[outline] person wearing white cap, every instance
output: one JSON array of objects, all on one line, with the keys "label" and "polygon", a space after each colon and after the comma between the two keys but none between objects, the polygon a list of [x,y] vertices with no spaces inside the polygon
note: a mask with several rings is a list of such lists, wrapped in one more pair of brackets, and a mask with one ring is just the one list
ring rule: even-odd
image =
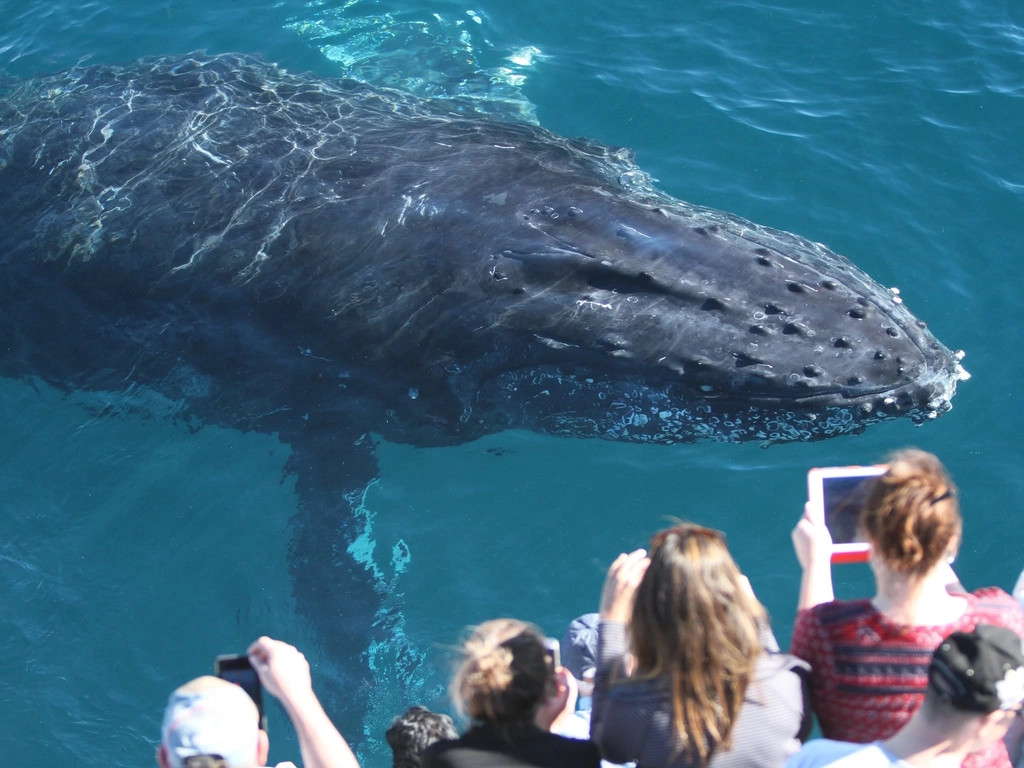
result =
[{"label": "person wearing white cap", "polygon": [[[191,681],[173,692],[168,701],[162,728],[162,739],[156,757],[159,768],[255,768],[265,766],[269,751],[269,737],[259,726],[259,717],[255,704],[246,692],[237,685],[212,676],[204,676]],[[287,643],[261,636],[248,650],[249,659],[264,689],[280,701],[296,731],[305,768],[358,768],[358,762],[345,740],[329,720],[312,689],[309,665],[302,653]],[[288,768],[292,763],[279,763],[277,768]]]}]

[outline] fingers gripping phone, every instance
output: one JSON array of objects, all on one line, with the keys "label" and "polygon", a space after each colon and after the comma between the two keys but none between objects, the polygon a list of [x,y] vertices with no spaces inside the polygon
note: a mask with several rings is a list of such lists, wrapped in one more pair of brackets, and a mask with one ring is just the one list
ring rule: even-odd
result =
[{"label": "fingers gripping phone", "polygon": [[833,547],[830,561],[835,564],[841,563],[868,562],[871,547],[863,536],[860,526],[860,517],[872,480],[887,471],[887,465],[828,467],[811,469],[808,473],[808,502],[822,515],[832,537]]},{"label": "fingers gripping phone", "polygon": [[240,686],[250,697],[256,705],[259,717],[260,729],[267,731],[266,715],[263,704],[261,684],[258,675],[246,655],[222,655],[215,658],[215,676]]}]

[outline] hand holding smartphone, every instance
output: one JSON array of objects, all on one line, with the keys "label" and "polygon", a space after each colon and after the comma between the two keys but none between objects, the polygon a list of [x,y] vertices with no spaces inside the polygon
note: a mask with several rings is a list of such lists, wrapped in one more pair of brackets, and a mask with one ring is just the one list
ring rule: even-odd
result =
[{"label": "hand holding smartphone", "polygon": [[887,471],[887,465],[854,466],[814,468],[808,472],[808,502],[815,511],[822,516],[831,535],[833,544],[831,559],[832,564],[842,563],[868,562],[871,546],[864,540],[860,530],[860,516],[872,480]]},{"label": "hand holding smartphone", "polygon": [[267,731],[266,715],[263,704],[262,693],[262,687],[257,673],[251,664],[247,655],[224,655],[216,657],[214,667],[216,676],[227,681],[238,685],[249,694],[256,706],[259,717],[260,729]]}]

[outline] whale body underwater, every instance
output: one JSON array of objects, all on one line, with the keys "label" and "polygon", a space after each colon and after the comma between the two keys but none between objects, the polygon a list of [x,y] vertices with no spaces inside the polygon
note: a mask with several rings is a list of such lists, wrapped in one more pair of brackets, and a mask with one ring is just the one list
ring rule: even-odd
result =
[{"label": "whale body underwater", "polygon": [[[0,86],[0,375],[43,381],[60,389],[114,392],[129,402],[143,389],[176,404],[176,418],[274,434],[289,446],[299,502],[290,554],[297,608],[313,620],[344,675],[359,676],[367,641],[389,633],[382,587],[350,550],[361,529],[353,508],[377,472],[371,434],[419,446],[449,445],[505,429],[635,442],[816,440],[855,432],[894,416],[924,422],[945,412],[964,373],[959,354],[945,348],[893,293],[821,244],[671,198],[651,187],[628,151],[562,137],[534,125],[499,122],[395,91],[295,74],[253,57],[192,55],[146,59],[124,67],[96,65]],[[358,711],[360,692],[336,706]]]}]

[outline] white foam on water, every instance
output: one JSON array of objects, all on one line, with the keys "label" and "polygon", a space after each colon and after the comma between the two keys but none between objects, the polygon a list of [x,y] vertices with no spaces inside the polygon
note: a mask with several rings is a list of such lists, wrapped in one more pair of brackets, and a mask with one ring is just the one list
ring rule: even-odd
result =
[{"label": "white foam on water", "polygon": [[390,560],[386,563],[378,563],[374,556],[378,543],[374,536],[375,513],[367,504],[367,495],[379,481],[374,479],[363,490],[346,496],[356,519],[362,522],[362,530],[346,551],[373,576],[375,589],[381,596],[381,604],[376,613],[374,624],[385,638],[370,640],[364,655],[370,676],[366,711],[363,721],[363,735],[365,739],[358,747],[360,761],[365,764],[371,756],[379,760],[386,756],[389,748],[382,737],[392,718],[411,703],[439,696],[440,690],[429,690],[425,671],[426,651],[415,646],[406,633],[406,618],[400,607],[403,595],[398,589],[400,577],[407,569],[412,559],[410,548],[403,539],[399,539],[390,546]]}]

